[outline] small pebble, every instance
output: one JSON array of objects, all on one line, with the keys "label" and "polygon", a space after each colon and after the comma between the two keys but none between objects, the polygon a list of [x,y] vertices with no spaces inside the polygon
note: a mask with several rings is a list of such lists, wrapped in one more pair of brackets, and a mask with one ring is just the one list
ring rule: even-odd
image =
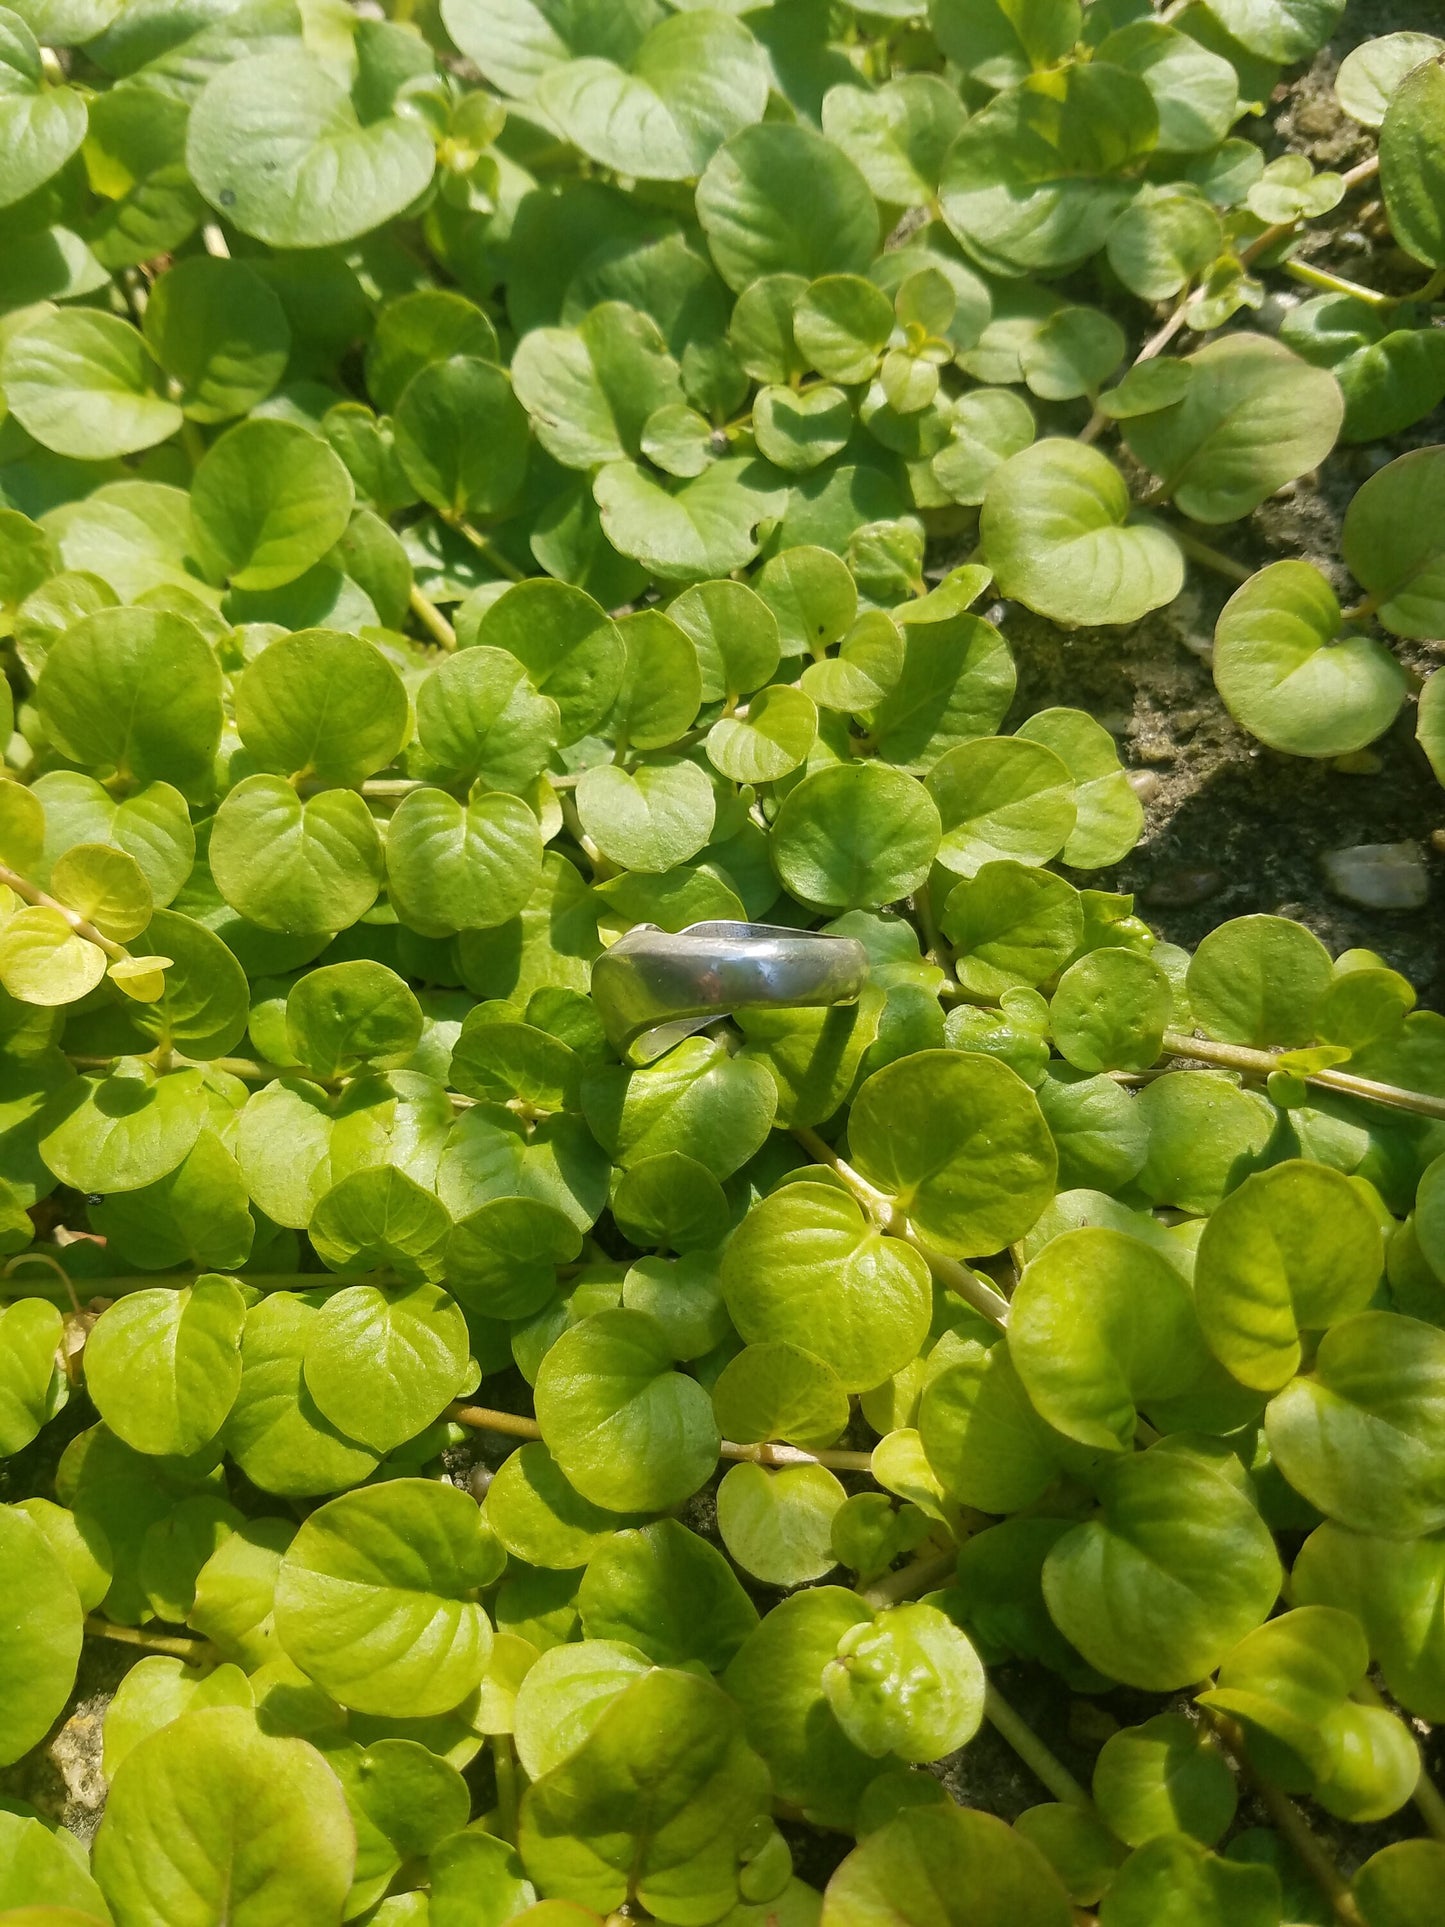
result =
[{"label": "small pebble", "polygon": [[1147,804],[1154,800],[1162,789],[1162,780],[1157,771],[1145,769],[1129,771],[1127,775],[1127,780],[1142,804]]},{"label": "small pebble", "polygon": [[1322,866],[1331,889],[1344,900],[1372,909],[1404,910],[1421,908],[1429,898],[1429,883],[1420,846],[1414,842],[1358,845],[1329,852],[1322,857]]},{"label": "small pebble", "polygon": [[1218,892],[1224,883],[1224,875],[1220,870],[1209,867],[1181,867],[1161,872],[1142,893],[1145,904],[1166,908],[1180,908],[1191,907],[1207,900]]}]

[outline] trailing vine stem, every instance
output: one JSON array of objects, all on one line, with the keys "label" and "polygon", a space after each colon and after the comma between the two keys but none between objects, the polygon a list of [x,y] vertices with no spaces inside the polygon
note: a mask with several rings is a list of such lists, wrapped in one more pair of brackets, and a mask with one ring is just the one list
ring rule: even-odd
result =
[{"label": "trailing vine stem", "polygon": [[[1436,1119],[1445,1119],[1445,1098],[1369,1079],[1341,1070],[1329,1068],[1299,1074],[1307,1084]],[[1265,1077],[1281,1069],[1289,1070],[1274,1053],[1165,1031],[1162,1049],[1173,1058],[1191,1058],[1256,1077]]]},{"label": "trailing vine stem", "polygon": [[30,905],[55,911],[78,936],[94,945],[113,961],[127,960],[131,954],[123,945],[104,935],[89,921],[47,893],[21,874],[0,862],[0,884],[7,887]]},{"label": "trailing vine stem", "polygon": [[1248,1784],[1268,1811],[1271,1821],[1295,1853],[1343,1927],[1364,1927],[1363,1919],[1343,1877],[1297,1804],[1287,1795],[1254,1770],[1244,1749],[1242,1732],[1234,1721],[1212,1708],[1201,1706],[1199,1710],[1216,1743],[1238,1775]]},{"label": "trailing vine stem", "polygon": [[87,1615],[83,1627],[87,1634],[138,1647],[150,1652],[179,1658],[191,1665],[211,1667],[220,1662],[222,1656],[219,1649],[208,1640],[153,1633],[145,1629],[117,1624],[94,1615]]},{"label": "trailing vine stem", "polygon": [[413,581],[409,594],[409,604],[413,614],[439,646],[449,651],[456,650],[457,640],[455,629],[431,598]]},{"label": "trailing vine stem", "polygon": [[1056,1801],[1091,1814],[1095,1811],[1093,1801],[1085,1788],[990,1682],[985,1687],[984,1712],[989,1722]]},{"label": "trailing vine stem", "polygon": [[[744,1444],[723,1440],[720,1447],[720,1457],[737,1462],[748,1462],[776,1468],[814,1464],[838,1471],[871,1472],[872,1456],[870,1452],[832,1449],[810,1452],[782,1443]],[[487,1431],[528,1441],[542,1441],[542,1431],[536,1420],[519,1414],[465,1404],[453,1404],[443,1415],[471,1430]]]}]

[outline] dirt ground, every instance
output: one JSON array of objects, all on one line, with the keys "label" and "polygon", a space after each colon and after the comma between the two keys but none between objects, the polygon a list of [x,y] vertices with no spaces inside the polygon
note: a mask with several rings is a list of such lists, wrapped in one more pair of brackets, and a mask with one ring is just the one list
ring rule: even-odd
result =
[{"label": "dirt ground", "polygon": [[[1131,629],[1064,632],[1022,610],[1010,610],[1005,626],[1019,664],[1019,693],[1009,727],[1043,705],[1062,702],[1087,709],[1114,732],[1146,806],[1147,828],[1140,845],[1107,881],[1136,893],[1141,912],[1163,936],[1191,948],[1218,922],[1257,910],[1287,914],[1308,924],[1334,952],[1357,945],[1376,949],[1415,983],[1423,1003],[1445,1009],[1445,924],[1439,908],[1445,869],[1445,797],[1414,737],[1415,704],[1409,700],[1390,733],[1348,767],[1285,756],[1261,746],[1235,725],[1216,694],[1208,664],[1214,621],[1235,584],[1194,564],[1180,600]],[[1252,569],[1289,556],[1317,562],[1348,600],[1354,585],[1339,559],[1339,525],[1353,493],[1370,474],[1409,448],[1445,440],[1444,408],[1392,441],[1339,448],[1322,471],[1288,487],[1240,524],[1199,534]],[[1439,0],[1351,0],[1343,29],[1307,72],[1281,89],[1266,121],[1252,129],[1269,157],[1288,151],[1307,153],[1318,167],[1346,168],[1372,151],[1372,137],[1339,110],[1332,86],[1340,59],[1362,40],[1405,28],[1441,31]],[[1378,202],[1366,187],[1315,228],[1307,254],[1338,273],[1390,291],[1419,284],[1423,271],[1390,245]],[[1341,847],[1404,842],[1420,847],[1431,895],[1419,910],[1381,912],[1344,901],[1329,888],[1320,860]],[[1420,677],[1445,659],[1444,642],[1394,645],[1407,668]],[[1267,278],[1272,289],[1291,286],[1278,273]]]}]

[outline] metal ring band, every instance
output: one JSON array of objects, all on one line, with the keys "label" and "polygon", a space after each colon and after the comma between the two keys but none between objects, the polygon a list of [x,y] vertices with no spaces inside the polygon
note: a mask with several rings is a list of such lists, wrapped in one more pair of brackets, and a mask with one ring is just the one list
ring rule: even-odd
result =
[{"label": "metal ring band", "polygon": [[592,992],[610,1042],[623,1055],[638,1063],[650,1061],[705,1024],[738,1009],[818,1007],[853,1001],[868,982],[869,954],[857,939],[772,925],[718,921],[695,924],[676,934],[645,925],[634,927],[593,964]]}]

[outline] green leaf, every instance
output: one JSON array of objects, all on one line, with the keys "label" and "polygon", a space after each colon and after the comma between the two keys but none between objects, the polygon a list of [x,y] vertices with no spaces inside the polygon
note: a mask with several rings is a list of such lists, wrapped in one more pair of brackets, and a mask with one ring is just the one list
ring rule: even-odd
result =
[{"label": "green leaf", "polygon": [[1034,1410],[1005,1345],[987,1348],[971,1340],[927,1379],[919,1407],[917,1431],[928,1463],[950,1497],[958,1502],[1001,1513],[1032,1505],[1056,1482],[1067,1447]]},{"label": "green leaf", "polygon": [[484,1204],[451,1230],[448,1238],[444,1276],[464,1307],[483,1315],[503,1318],[526,1317],[542,1309],[556,1291],[556,1265],[572,1261],[581,1249],[581,1232],[565,1214],[535,1199],[498,1197]]},{"label": "green leaf", "polygon": [[137,1059],[123,1058],[106,1077],[81,1079],[78,1090],[72,1085],[57,1103],[60,1114],[41,1140],[42,1156],[61,1181],[81,1191],[104,1194],[137,1189],[169,1174],[189,1152],[207,1120],[207,1099],[200,1073],[188,1069],[160,1077]]},{"label": "green leaf", "polygon": [[246,1312],[241,1292],[229,1279],[205,1276],[189,1287],[137,1291],[117,1300],[97,1322],[86,1344],[86,1381],[93,1400],[110,1429],[136,1450],[158,1456],[190,1456],[214,1439],[227,1417],[241,1382],[240,1340]]},{"label": "green leaf", "polygon": [[411,378],[425,368],[461,355],[495,363],[499,360],[499,344],[495,328],[483,311],[459,294],[447,288],[425,287],[391,297],[382,309],[366,351],[365,374],[367,389],[379,411],[393,412]]},{"label": "green leaf", "polygon": [[1067,764],[1046,746],[1020,738],[980,738],[966,742],[939,760],[930,773],[926,784],[939,810],[944,832],[938,860],[946,869],[971,877],[987,863],[1009,858],[1036,867],[1060,852],[1077,826],[1077,805]]},{"label": "green leaf", "polygon": [[326,1691],[346,1707],[394,1718],[423,1718],[459,1704],[482,1679],[491,1643],[491,1626],[474,1593],[499,1575],[503,1557],[469,1494],[425,1479],[394,1479],[382,1485],[344,1494],[312,1512],[283,1556],[276,1591],[276,1626],[283,1649]]},{"label": "green leaf", "polygon": [[545,0],[444,0],[442,14],[447,31],[499,91],[523,100],[531,96],[540,78],[557,66],[574,59],[597,58],[623,63],[629,60],[661,12],[654,0],[624,0],[616,7],[585,3],[565,10],[547,4]]},{"label": "green leaf", "polygon": [[944,156],[966,118],[957,94],[939,74],[906,72],[872,91],[846,82],[830,89],[821,102],[824,135],[854,161],[878,201],[900,207],[927,206],[936,195]]},{"label": "green leaf", "polygon": [[1147,1452],[1112,1459],[1094,1475],[1102,1509],[1093,1520],[1073,1527],[1060,1538],[1044,1563],[1043,1583],[1048,1609],[1057,1626],[1089,1662],[1115,1678],[1154,1691],[1168,1691],[1211,1673],[1234,1644],[1266,1618],[1279,1591],[1281,1573],[1273,1539],[1238,1479],[1211,1459],[1171,1448],[1169,1440]]},{"label": "green leaf", "polygon": [[558,705],[562,743],[576,742],[604,719],[620,692],[625,669],[626,645],[619,627],[584,590],[542,578],[513,585],[483,610],[473,632],[467,632],[465,608],[461,614],[461,640],[468,650],[477,645],[509,654],[523,665],[534,688]]},{"label": "green leaf", "polygon": [[1229,1922],[1231,1927],[1273,1927],[1280,1918],[1280,1882],[1273,1869],[1266,1865],[1250,1865],[1214,1855],[1196,1842],[1178,1834],[1162,1834],[1133,1853],[1113,1881],[1109,1894],[1109,1917],[1121,1927],[1143,1927],[1176,1911],[1198,1921]]},{"label": "green leaf", "polygon": [[791,1183],[754,1206],[725,1249],[721,1285],[734,1324],[747,1344],[801,1346],[834,1371],[845,1392],[862,1391],[904,1366],[916,1355],[927,1328],[933,1302],[926,1267],[909,1247],[872,1227],[852,1198],[832,1185]]},{"label": "green leaf", "polygon": [[835,1370],[816,1354],[784,1340],[747,1345],[725,1365],[713,1388],[714,1411],[720,1428],[727,1438],[747,1444],[781,1439],[807,1450],[818,1450],[834,1443],[846,1427],[849,1409],[847,1395]]},{"label": "green leaf", "polygon": [[877,1757],[890,1752],[906,1760],[935,1760],[967,1744],[982,1724],[985,1685],[983,1668],[970,1642],[943,1612],[928,1604],[910,1603],[885,1609],[872,1624],[852,1627],[840,1641],[837,1656],[823,1671],[824,1692],[845,1733],[864,1751]]},{"label": "green leaf", "polygon": [[1104,455],[1078,444],[1052,439],[1029,446],[997,466],[988,482],[980,524],[983,547],[1002,592],[1055,621],[1091,625],[1132,622],[1177,596],[1183,583],[1183,556],[1164,529],[1130,522],[1131,504],[1122,475]]},{"label": "green leaf", "polygon": [[1390,101],[1406,76],[1426,61],[1445,51],[1445,41],[1429,33],[1407,32],[1390,33],[1364,41],[1346,55],[1335,78],[1335,92],[1340,105],[1349,116],[1367,127],[1378,128],[1382,124]]},{"label": "green leaf", "polygon": [[[984,619],[949,607],[931,608],[926,598],[897,612],[904,644],[901,664],[875,707],[867,701],[880,756],[913,773],[926,774],[944,754],[975,737],[989,735],[998,727],[1013,697],[1016,679],[1012,654],[999,631]],[[837,660],[852,659],[867,617],[845,642]],[[829,668],[830,664],[814,665],[817,673]]]},{"label": "green leaf", "polygon": [[1120,68],[1098,63],[1026,79],[991,103],[967,122],[945,159],[940,192],[942,215],[967,254],[986,270],[1006,276],[1074,268],[1098,250],[1137,189],[1124,170],[1151,152],[1158,140],[1159,118],[1152,93],[1142,80]]},{"label": "green leaf", "polygon": [[118,1767],[95,1850],[96,1871],[104,1891],[120,1914],[145,1915],[170,1927],[226,1910],[261,1927],[280,1927],[289,1919],[337,1917],[350,1884],[355,1856],[354,1834],[341,1789],[321,1755],[303,1740],[272,1738],[259,1731],[249,1708],[213,1707],[187,1713],[141,1742]]},{"label": "green leaf", "polygon": [[788,793],[774,827],[771,849],[782,882],[804,901],[836,909],[878,906],[906,896],[921,885],[938,850],[939,828],[937,808],[920,784],[898,771],[870,763],[838,765],[817,771]]},{"label": "green leaf", "polygon": [[163,369],[179,386],[178,402],[188,418],[207,423],[225,421],[244,414],[270,394],[284,374],[291,344],[290,328],[281,303],[269,286],[241,263],[200,256],[179,263],[159,279],[142,321],[145,340]]},{"label": "green leaf", "polygon": [[1061,878],[1007,859],[985,863],[971,880],[960,881],[949,894],[940,923],[955,948],[955,973],[960,984],[971,994],[990,999],[1011,988],[1037,985],[1056,973],[1076,951],[1082,939],[1084,922],[1077,892]]},{"label": "green leaf", "polygon": [[[535,1566],[559,1570],[575,1570],[609,1545],[618,1529],[618,1515],[592,1504],[570,1485],[545,1445],[529,1442],[511,1455],[493,1477],[486,1494],[486,1522],[508,1553]],[[588,1636],[610,1636],[598,1628]]]},{"label": "green leaf", "polygon": [[1148,1131],[1148,1156],[1136,1182],[1151,1204],[1170,1204],[1192,1213],[1207,1216],[1233,1186],[1264,1162],[1264,1150],[1274,1132],[1277,1114],[1268,1100],[1239,1088],[1214,1072],[1180,1072],[1148,1085],[1138,1100]]},{"label": "green leaf", "polygon": [[1293,1379],[1271,1402],[1265,1419],[1273,1459],[1290,1483],[1330,1518],[1358,1531],[1390,1538],[1411,1538],[1437,1530],[1445,1520],[1445,1411],[1440,1392],[1445,1365],[1445,1345],[1435,1328],[1387,1311],[1364,1311],[1335,1325],[1321,1339],[1311,1374]]},{"label": "green leaf", "polygon": [[626,646],[626,669],[612,717],[613,728],[634,750],[656,750],[673,744],[693,724],[702,701],[701,667],[690,635],[660,610],[644,609],[624,618],[619,624]]},{"label": "green leaf", "polygon": [[353,1171],[331,1187],[317,1204],[308,1231],[318,1254],[335,1270],[393,1269],[404,1281],[433,1280],[441,1275],[450,1223],[446,1209],[429,1190],[395,1166],[384,1164]]},{"label": "green leaf", "polygon": [[287,776],[311,776],[328,785],[355,785],[392,761],[408,737],[410,726],[406,692],[396,671],[371,642],[325,629],[309,629],[276,639],[249,661],[236,691],[236,720],[241,738],[259,766]]},{"label": "green leaf", "polygon": [[933,12],[934,31],[944,52],[973,77],[993,89],[1008,88],[1025,79],[1031,71],[1051,67],[1070,53],[1082,34],[1082,15],[1077,0],[940,0]]},{"label": "green leaf", "polygon": [[0,1760],[8,1765],[18,1760],[43,1738],[69,1699],[81,1650],[83,1614],[75,1584],[36,1524],[16,1507],[0,1507],[0,1608],[9,1631],[0,1654]]},{"label": "green leaf", "polygon": [[1136,19],[1110,35],[1099,45],[1096,58],[1142,78],[1154,98],[1159,118],[1158,151],[1164,154],[1211,152],[1224,140],[1240,111],[1238,81],[1229,62],[1191,38],[1189,34],[1149,19]]},{"label": "green leaf", "polygon": [[1221,26],[1249,52],[1272,62],[1291,63],[1311,57],[1330,36],[1344,9],[1344,0],[1211,0],[1211,11]]},{"label": "green leaf", "polygon": [[1095,1764],[1092,1785],[1094,1801],[1104,1822],[1124,1843],[1135,1848],[1161,1835],[1185,1834],[1210,1847],[1225,1834],[1234,1816],[1238,1798],[1234,1779],[1222,1754],[1205,1739],[1204,1733],[1181,1714],[1172,1712],[1154,1716],[1138,1726],[1124,1728],[1107,1738]]},{"label": "green leaf", "polygon": [[697,187],[697,211],[719,273],[738,292],[760,276],[783,271],[803,274],[810,280],[829,273],[863,273],[877,250],[879,217],[866,180],[848,157],[806,126],[773,122],[745,129],[725,143],[710,161]]},{"label": "green leaf", "polygon": [[57,311],[12,334],[0,359],[0,378],[11,413],[45,447],[80,460],[102,461],[144,449],[167,439],[181,425],[180,409],[160,392],[160,372],[137,329],[109,315],[85,310]]},{"label": "green leaf", "polygon": [[906,1810],[862,1839],[830,1879],[824,1902],[823,1927],[889,1927],[905,1921],[912,1927],[1002,1927],[1007,1920],[1025,1927],[1066,1927],[1073,1914],[1064,1888],[1038,1847],[999,1819],[973,1808],[947,1807]]},{"label": "green leaf", "polygon": [[52,739],[75,761],[140,784],[166,779],[184,790],[206,792],[223,724],[221,671],[198,630],[181,616],[143,609],[104,609],[76,624],[49,651],[35,696]]},{"label": "green leaf", "polygon": [[726,1179],[763,1145],[778,1107],[775,1086],[764,1067],[732,1056],[718,1039],[691,1037],[654,1064],[635,1070],[609,1065],[594,1069],[583,1078],[582,1109],[593,1135],[615,1161],[626,1166],[668,1151],[679,1151],[709,1168],[718,1179]]},{"label": "green leaf", "polygon": [[851,1155],[865,1178],[894,1197],[922,1236],[945,1251],[964,1256],[987,1254],[1017,1240],[1035,1221],[1054,1189],[1057,1153],[1030,1089],[999,1061],[966,1053],[926,1050],[903,1058],[874,1073],[859,1091],[850,1119]]},{"label": "green leaf", "polygon": [[103,1762],[107,1778],[113,1779],[120,1762],[143,1740],[189,1712],[216,1706],[252,1708],[255,1699],[249,1682],[238,1666],[226,1662],[205,1675],[187,1669],[179,1659],[152,1654],[140,1660],[123,1678],[105,1715]]},{"label": "green leaf", "polygon": [[822,385],[800,392],[777,386],[761,389],[754,400],[752,428],[760,453],[777,467],[790,472],[807,472],[840,452],[848,442],[855,426],[852,407],[840,387]]},{"label": "green leaf", "polygon": [[707,774],[691,761],[667,759],[642,766],[630,773],[612,764],[598,765],[584,772],[576,791],[577,810],[584,828],[608,860],[630,870],[656,875],[694,857],[711,839],[715,817],[715,797]]},{"label": "green leaf", "polygon": [[496,515],[515,501],[528,467],[530,440],[526,414],[505,371],[488,361],[459,356],[427,365],[410,379],[396,406],[395,451],[404,472],[418,493],[448,518]]},{"label": "green leaf", "polygon": [[798,348],[813,368],[830,380],[847,383],[867,381],[875,373],[894,326],[893,306],[882,290],[864,276],[836,273],[815,279],[800,298],[792,320]]},{"label": "green leaf", "polygon": [[1369,477],[1350,502],[1342,529],[1342,552],[1346,562],[1376,608],[1381,622],[1394,634],[1410,637],[1434,634],[1445,618],[1445,545],[1439,540],[1436,504],[1445,497],[1445,458],[1437,448],[1421,448],[1399,458]]},{"label": "green leaf", "polygon": [[1075,785],[1076,822],[1061,854],[1063,862],[1076,869],[1105,868],[1122,859],[1136,845],[1144,824],[1143,809],[1119,763],[1116,746],[1108,731],[1080,709],[1054,708],[1037,712],[1020,725],[1016,735],[1052,749],[1066,765]]},{"label": "green leaf", "polygon": [[59,173],[86,136],[87,116],[84,98],[67,86],[45,86],[39,46],[27,22],[7,8],[0,22],[0,166],[0,207],[10,207],[26,198]]},{"label": "green leaf", "polygon": [[616,1514],[608,1515],[608,1534],[592,1551],[577,1599],[588,1640],[625,1639],[658,1666],[682,1666],[694,1661],[721,1673],[758,1623],[758,1613],[725,1558],[712,1545],[671,1518],[639,1528],[618,1529]]},{"label": "green leaf", "polygon": [[546,1355],[535,1386],[536,1407],[545,1440],[566,1477],[584,1497],[613,1511],[661,1511],[684,1500],[704,1482],[717,1462],[718,1437],[708,1396],[696,1382],[672,1370],[671,1352],[656,1321],[642,1312],[619,1309],[596,1313],[564,1332]]},{"label": "green leaf", "polygon": [[418,1284],[397,1293],[368,1285],[353,1286],[331,1295],[310,1324],[305,1347],[306,1385],[320,1411],[334,1426],[382,1455],[422,1432],[460,1391],[467,1377],[469,1346],[464,1317],[447,1293],[430,1284]]},{"label": "green leaf", "polygon": [[283,932],[338,931],[349,927],[372,906],[384,878],[383,853],[375,824],[359,794],[337,789],[304,800],[281,777],[258,775],[246,778],[229,791],[216,816],[210,848],[211,870],[224,899],[238,914],[262,929]]},{"label": "green leaf", "polygon": [[1332,1605],[1352,1615],[1363,1627],[1389,1690],[1403,1705],[1424,1718],[1433,1718],[1445,1692],[1441,1638],[1445,1623],[1440,1614],[1441,1589],[1445,1582],[1445,1553],[1438,1537],[1405,1541],[1367,1536],[1328,1522],[1312,1532],[1296,1559],[1291,1578],[1291,1597],[1300,1605]]},{"label": "green leaf", "polygon": [[192,107],[185,159],[196,186],[216,210],[239,229],[274,248],[321,248],[350,240],[398,215],[429,186],[435,163],[434,142],[423,121],[391,110],[359,114],[357,105],[320,62],[298,47],[289,52],[261,53],[218,68]]},{"label": "green leaf", "polygon": [[524,666],[507,651],[478,644],[446,658],[421,684],[416,694],[417,733],[430,776],[444,784],[479,781],[487,788],[523,792],[544,767],[560,736],[561,716],[556,700],[535,690]]},{"label": "green leaf", "polygon": [[1289,481],[1316,467],[1334,447],[1343,417],[1343,398],[1333,376],[1302,361],[1276,340],[1235,333],[1200,349],[1185,363],[1195,375],[1180,400],[1155,412],[1127,418],[1123,437],[1134,455],[1160,478],[1160,488],[1189,518],[1209,524],[1238,520]]},{"label": "green leaf", "polygon": [[700,582],[684,590],[670,605],[668,615],[689,637],[696,652],[701,675],[703,701],[734,700],[770,681],[779,666],[781,643],[778,621],[768,602],[741,583],[723,580]]},{"label": "green leaf", "polygon": [[772,1472],[759,1465],[742,1462],[731,1467],[716,1490],[718,1529],[731,1558],[749,1575],[769,1585],[791,1586],[818,1580],[837,1563],[831,1548],[832,1522],[847,1495],[836,1477],[822,1465],[799,1465]]},{"label": "green leaf", "polygon": [[1216,685],[1234,717],[1269,746],[1296,754],[1333,756],[1361,749],[1389,727],[1405,696],[1405,676],[1392,655],[1371,637],[1342,631],[1338,600],[1322,576],[1308,563],[1286,561],[1270,565],[1231,597],[1218,622],[1213,663]]},{"label": "green leaf", "polygon": [[1330,984],[1332,971],[1329,955],[1318,939],[1301,925],[1280,917],[1256,915],[1234,919],[1216,928],[1201,942],[1189,966],[1186,983],[1189,1006],[1198,1028],[1217,1040],[1254,1047],[1303,1045],[1313,1040],[1315,1013]]},{"label": "green leaf", "polygon": [[355,500],[350,474],[324,440],[292,422],[257,418],[236,425],[211,446],[197,468],[191,488],[191,530],[196,558],[208,577],[243,590],[273,589],[293,581],[328,553],[345,532]]},{"label": "green leaf", "polygon": [[[306,1340],[321,1300],[284,1292],[267,1296],[248,1310],[243,1338],[241,1385],[224,1430],[226,1449],[247,1478],[261,1490],[287,1496],[312,1496],[357,1484],[376,1470],[377,1454],[338,1433],[324,1418],[305,1388],[303,1373]],[[216,1607],[228,1626],[232,1623],[233,1585],[228,1565],[225,1585],[220,1584]],[[247,1570],[262,1558],[260,1551],[237,1548],[241,1566]],[[241,1602],[252,1596],[246,1570],[234,1576]],[[198,1600],[207,1595],[204,1574],[198,1584]],[[270,1611],[269,1597],[257,1618]],[[274,1582],[274,1558],[269,1567]]]},{"label": "green leaf", "polygon": [[1361,1191],[1350,1180],[1324,1166],[1293,1159],[1250,1177],[1224,1200],[1203,1230],[1195,1275],[1196,1300],[1202,1329],[1213,1351],[1237,1379],[1266,1391],[1276,1391],[1292,1378],[1302,1359],[1300,1332],[1324,1330],[1368,1306],[1379,1283],[1382,1259],[1378,1221]]},{"label": "green leaf", "polygon": [[762,118],[770,84],[765,56],[745,26],[720,12],[704,11],[667,16],[640,41],[625,68],[598,57],[568,61],[543,73],[535,92],[536,105],[582,153],[601,165],[641,180],[684,181],[698,176],[724,140]]},{"label": "green leaf", "polygon": [[743,458],[719,460],[696,478],[669,489],[651,480],[635,462],[610,462],[595,478],[594,493],[606,535],[616,548],[666,580],[692,581],[727,574],[746,565],[759,552],[762,524],[780,517],[786,505],[786,492],[779,484],[783,478],[763,462]]},{"label": "green leaf", "polygon": [[59,1310],[39,1299],[20,1299],[0,1313],[0,1456],[9,1456],[25,1448],[65,1401],[64,1381],[58,1376],[57,1357],[63,1330]]},{"label": "green leaf", "polygon": [[1083,956],[1063,973],[1049,1007],[1049,1022],[1061,1055],[1074,1067],[1087,1072],[1144,1070],[1156,1062],[1162,1049],[1164,1031],[1172,1021],[1174,992],[1166,973],[1150,956],[1127,948],[1105,945]]},{"label": "green leaf", "polygon": [[493,928],[518,915],[527,904],[542,877],[543,839],[538,821],[526,802],[503,791],[485,792],[466,805],[440,790],[426,788],[406,794],[392,818],[386,845],[387,882],[397,916],[424,936],[443,936],[459,930]]},{"label": "green leaf", "polygon": [[1204,1346],[1188,1288],[1177,1268],[1156,1250],[1118,1230],[1088,1226],[1056,1236],[1029,1262],[1011,1305],[1009,1353],[1033,1405],[1045,1421],[1067,1437],[1099,1451],[1125,1451],[1134,1440],[1140,1408],[1146,1409],[1165,1430],[1194,1416],[1196,1398],[1207,1390]]},{"label": "green leaf", "polygon": [[737,1858],[741,1842],[767,1805],[768,1773],[744,1740],[737,1711],[717,1687],[686,1672],[658,1669],[637,1680],[605,1710],[577,1752],[534,1782],[522,1799],[518,1840],[524,1862],[557,1897],[611,1910],[632,1895],[657,1919],[686,1923],[730,1907],[737,1892]]}]

